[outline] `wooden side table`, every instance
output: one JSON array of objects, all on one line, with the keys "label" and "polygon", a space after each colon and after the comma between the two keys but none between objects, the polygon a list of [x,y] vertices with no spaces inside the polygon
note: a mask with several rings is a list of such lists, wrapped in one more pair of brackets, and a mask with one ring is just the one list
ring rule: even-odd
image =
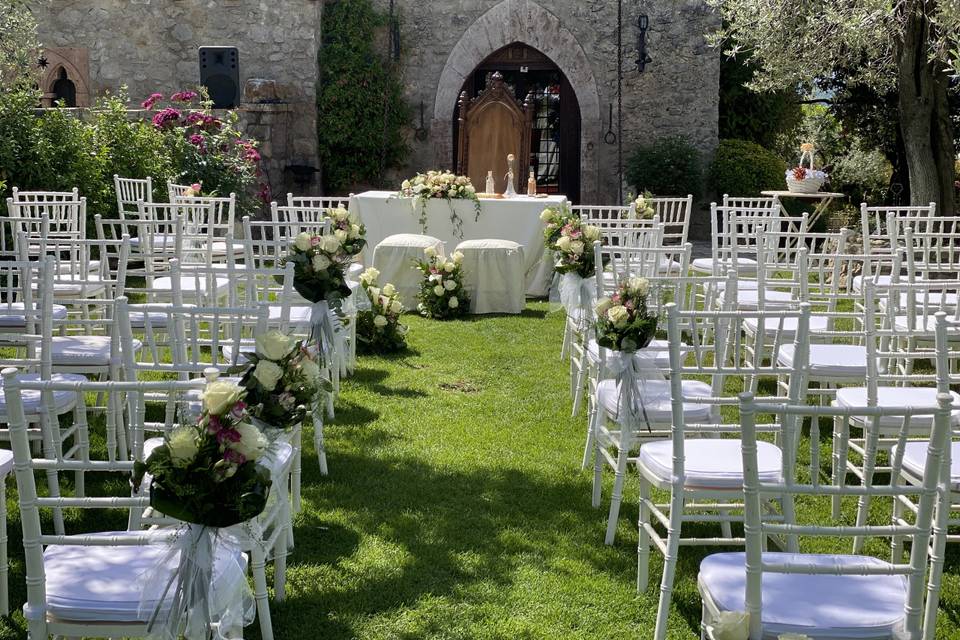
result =
[{"label": "wooden side table", "polygon": [[777,190],[767,190],[761,192],[761,195],[775,197],[779,199],[788,198],[794,198],[811,201],[813,205],[813,209],[808,220],[809,227],[812,228],[816,222],[828,209],[830,205],[835,199],[845,197],[846,194],[835,192],[798,193],[785,190],[781,191]]}]

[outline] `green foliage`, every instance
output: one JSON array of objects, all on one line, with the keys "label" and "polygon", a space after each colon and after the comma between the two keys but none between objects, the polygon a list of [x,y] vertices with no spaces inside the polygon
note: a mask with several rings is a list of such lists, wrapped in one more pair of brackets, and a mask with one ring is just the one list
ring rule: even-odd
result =
[{"label": "green foliage", "polygon": [[722,56],[720,72],[719,113],[719,134],[721,139],[739,139],[752,141],[766,148],[773,148],[779,137],[792,131],[800,123],[802,112],[798,94],[794,89],[775,91],[756,92],[746,86],[752,79],[755,72],[755,65],[745,62],[742,55]]},{"label": "green foliage", "polygon": [[687,139],[678,136],[661,139],[651,144],[638,147],[627,160],[626,169],[627,182],[639,192],[649,191],[658,196],[683,196],[691,193],[697,200],[702,192],[702,174],[700,153]]},{"label": "green foliage", "polygon": [[319,52],[320,80],[317,93],[319,154],[324,173],[324,182],[328,192],[342,192],[354,184],[365,182],[382,184],[386,170],[400,165],[409,151],[401,130],[410,121],[410,111],[403,99],[403,86],[397,66],[379,56],[374,46],[376,30],[385,24],[385,17],[375,10],[371,0],[338,0],[325,5],[323,21],[323,42]]},{"label": "green foliage", "polygon": [[728,194],[734,196],[759,196],[762,190],[784,188],[786,165],[777,155],[754,142],[732,139],[720,141],[715,157],[711,165],[709,177],[711,188],[718,194]]},{"label": "green foliage", "polygon": [[36,82],[37,74],[36,62],[40,48],[37,32],[37,26],[35,18],[23,0],[0,0],[0,91],[10,90],[17,91],[30,87]]}]

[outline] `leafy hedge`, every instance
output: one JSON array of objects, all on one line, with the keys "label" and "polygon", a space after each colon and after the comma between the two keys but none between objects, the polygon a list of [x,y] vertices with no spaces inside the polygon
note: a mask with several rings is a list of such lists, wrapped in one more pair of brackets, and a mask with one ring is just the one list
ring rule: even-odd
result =
[{"label": "leafy hedge", "polygon": [[729,139],[720,141],[709,174],[710,185],[717,195],[726,194],[733,196],[759,196],[762,190],[785,189],[786,163],[775,154],[755,143],[743,140]]},{"label": "leafy hedge", "polygon": [[625,175],[628,183],[635,188],[638,193],[649,192],[662,196],[684,196],[691,193],[697,200],[702,192],[702,174],[700,153],[689,141],[682,137],[667,137],[651,144],[638,147],[627,160]]}]

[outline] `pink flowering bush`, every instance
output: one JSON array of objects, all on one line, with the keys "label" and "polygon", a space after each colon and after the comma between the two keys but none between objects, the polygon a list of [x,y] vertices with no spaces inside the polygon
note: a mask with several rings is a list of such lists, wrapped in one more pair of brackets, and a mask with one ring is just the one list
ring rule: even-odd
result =
[{"label": "pink flowering bush", "polygon": [[252,213],[259,208],[258,200],[268,202],[271,197],[269,187],[263,177],[261,167],[261,158],[256,141],[243,137],[237,128],[238,116],[230,110],[222,119],[213,114],[208,103],[195,91],[184,90],[173,93],[167,101],[162,94],[153,93],[140,106],[152,112],[151,125],[163,134],[174,159],[178,174],[173,179],[180,183],[201,183],[203,194],[225,196],[231,193],[237,194],[238,206],[240,214]]}]

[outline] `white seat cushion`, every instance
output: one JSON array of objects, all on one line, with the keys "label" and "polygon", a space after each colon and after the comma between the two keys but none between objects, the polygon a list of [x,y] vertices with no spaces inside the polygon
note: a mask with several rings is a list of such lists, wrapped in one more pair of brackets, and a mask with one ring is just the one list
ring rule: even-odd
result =
[{"label": "white seat cushion", "polygon": [[105,291],[105,285],[99,281],[99,276],[92,274],[83,274],[79,276],[72,274],[61,274],[55,276],[53,288],[55,296],[60,297],[82,296],[91,297],[99,294]]},{"label": "white seat cushion", "polygon": [[[685,487],[705,489],[742,489],[743,481],[741,439],[690,438],[684,441],[684,459]],[[669,439],[642,444],[639,454],[639,464],[662,482],[669,483],[673,476],[672,464],[673,446]],[[782,480],[782,452],[775,445],[759,440],[757,446],[759,476],[762,482],[778,482]]]},{"label": "white seat cushion", "polygon": [[[765,289],[763,293],[763,303],[765,308],[774,307],[781,308],[797,304],[798,302],[791,292],[780,291],[771,289]],[[760,292],[757,288],[742,290],[738,289],[737,294],[736,307],[743,309],[759,309]],[[723,291],[720,296],[721,303],[723,301],[727,291]]]},{"label": "white seat cushion", "polygon": [[[786,318],[764,318],[765,335],[774,337],[779,331],[781,338],[794,338],[798,324],[798,318],[794,317]],[[811,315],[809,321],[809,331],[813,333],[827,331],[829,317],[820,315]],[[744,320],[744,327],[746,331],[752,335],[756,335],[758,324],[757,318],[750,317]]]},{"label": "white seat cushion", "polygon": [[[227,255],[227,243],[223,240],[218,242],[213,242],[211,246],[211,252],[215,255]],[[245,245],[242,243],[231,243],[232,251],[233,255],[242,255],[245,251]]]},{"label": "white seat cushion", "polygon": [[[670,383],[664,380],[645,380],[640,388],[643,405],[650,424],[664,425],[672,422]],[[604,380],[597,386],[597,393],[600,405],[604,408],[611,419],[616,420],[619,414],[620,390],[616,380]],[[713,407],[710,405],[685,402],[684,407],[685,420],[689,423],[707,423],[712,421]],[[712,393],[710,386],[704,382],[684,380],[682,384],[684,398],[710,397]]]},{"label": "white seat cushion", "polygon": [[[936,329],[936,319],[934,315],[929,313],[924,317],[922,313],[918,313],[912,324],[908,317],[904,315],[896,316],[894,320],[895,330],[903,332],[919,332],[927,334],[926,338],[931,339]],[[960,339],[960,325],[955,324],[951,324],[952,317],[948,317],[947,334],[949,339],[954,341]]]},{"label": "white seat cushion", "polygon": [[[938,405],[936,388],[923,387],[892,387],[885,386],[877,388],[877,399],[876,406],[891,408],[918,407],[934,407]],[[836,399],[837,405],[841,407],[863,407],[868,406],[867,387],[845,387],[837,390]],[[928,432],[932,424],[932,416],[915,415],[911,417],[910,423],[912,428],[923,430]],[[881,427],[887,427],[898,430],[902,422],[902,417],[892,416],[882,416],[880,420]],[[953,423],[960,424],[960,409],[952,412]],[[960,395],[952,391],[953,405],[960,406]],[[862,422],[862,418],[858,418],[857,422]]]},{"label": "white seat cushion", "polygon": [[[289,313],[289,323],[295,325],[304,325],[309,326],[312,315],[312,307],[304,305],[291,305],[288,307]],[[269,320],[272,321],[280,320],[282,315],[282,306],[278,305],[269,305]]]},{"label": "white seat cushion", "polygon": [[4,476],[10,473],[14,467],[14,459],[12,451],[5,449],[0,449],[0,475]]},{"label": "white seat cushion", "polygon": [[[79,335],[75,336],[53,336],[52,341],[51,357],[54,366],[106,366],[110,364],[111,337],[107,336],[94,336]],[[135,351],[140,349],[143,343],[134,339],[132,345]]]},{"label": "white seat cushion", "polygon": [[[738,279],[736,284],[738,291],[757,290],[759,285],[757,280],[749,279]],[[718,282],[714,285],[718,291],[722,292],[726,288],[727,284],[724,280],[723,282]]]},{"label": "white seat cushion", "polygon": [[[251,339],[241,339],[239,347],[240,355],[245,354],[253,354],[256,350],[255,342]],[[228,344],[221,344],[220,349],[223,359],[229,362],[233,362],[233,341]],[[245,358],[239,357],[237,361],[239,365],[246,362]]]},{"label": "white seat cushion", "polygon": [[[100,267],[101,262],[98,260],[91,260],[86,264],[88,273],[97,271]],[[64,263],[57,266],[57,273],[70,273],[73,267],[70,263]]]},{"label": "white seat cushion", "polygon": [[[811,344],[810,349],[810,356],[809,373],[813,379],[821,378],[863,379],[866,375],[866,347],[857,345],[831,344]],[[780,346],[778,353],[778,363],[783,366],[793,367],[794,357],[794,344]]]},{"label": "white seat cushion", "polygon": [[[812,638],[832,640],[866,638],[887,638],[903,619],[906,596],[906,582],[902,576],[883,576],[788,574],[765,572],[762,576],[762,608],[763,640],[775,640],[779,634],[788,633],[806,634]],[[721,611],[743,611],[746,585],[745,554],[740,552],[710,554],[701,562],[699,580],[704,591]],[[832,567],[858,565],[887,566],[886,562],[872,557],[819,554],[793,554],[769,552],[763,554],[766,560]]]},{"label": "white seat cushion", "polygon": [[[164,234],[154,234],[151,239],[151,247],[154,251],[161,250],[173,250],[176,246],[176,234]],[[131,247],[138,247],[143,243],[140,237],[131,237],[130,241]]]},{"label": "white seat cushion", "polygon": [[[26,415],[37,415],[46,413],[47,407],[42,401],[40,392],[35,390],[21,390],[21,398]],[[68,390],[55,390],[53,394],[53,404],[58,415],[72,410],[78,400],[75,392]],[[51,380],[58,382],[86,382],[87,378],[83,375],[71,374],[53,374]],[[5,396],[2,392],[3,386],[0,378],[0,415],[6,421],[8,414]],[[40,381],[40,374],[18,374],[17,379],[23,381]]]},{"label": "white seat cushion", "polygon": [[[170,315],[161,311],[149,311],[145,317],[145,312],[136,310],[148,306],[155,307],[159,306],[168,307],[172,307],[172,303],[151,303],[147,304],[132,304],[127,307],[130,309],[128,315],[132,327],[138,328],[142,328],[146,326],[146,318],[149,317],[151,328],[165,328],[169,321]],[[195,305],[189,304],[183,304],[182,308],[192,307]]]},{"label": "white seat cushion", "polygon": [[[691,261],[691,268],[695,271],[702,273],[713,273],[715,261],[713,258],[699,258]],[[757,268],[757,263],[754,259],[742,257],[738,257],[736,263],[738,273],[744,274],[755,273]],[[719,267],[721,272],[725,271],[733,264],[730,258],[721,259]]]},{"label": "white seat cushion", "polygon": [[[925,306],[931,310],[943,307],[949,309],[956,309],[958,302],[958,294],[954,292],[948,291],[935,290],[927,292],[918,291],[914,297],[914,303],[917,308],[921,308]],[[901,309],[906,307],[909,301],[909,296],[905,293],[901,293],[899,298]]]},{"label": "white seat cushion", "polygon": [[[909,441],[905,444],[903,458],[903,469],[918,478],[922,478],[926,464],[928,443],[924,441]],[[951,490],[956,491],[960,490],[960,442],[951,442]],[[895,456],[899,445],[894,445],[891,455]]]},{"label": "white seat cushion", "polygon": [[[891,284],[892,280],[892,276],[888,275],[879,275],[877,276],[871,276],[870,280],[879,285],[883,286]],[[863,290],[863,281],[864,279],[862,275],[858,275],[853,278],[852,286],[854,292],[861,293]]]},{"label": "white seat cushion", "polygon": [[[86,546],[50,545],[44,550],[43,558],[46,581],[47,610],[50,616],[59,620],[122,622],[130,622],[144,619],[139,613],[144,585],[144,576],[156,568],[169,549],[166,544],[139,546]],[[217,602],[226,602],[236,580],[243,580],[246,561],[244,555],[229,545],[219,545],[214,568],[214,580],[223,588],[215,589]],[[103,536],[130,535],[129,532],[103,532],[89,535]],[[169,567],[172,572],[180,558],[174,556]],[[25,607],[24,614],[28,618],[38,614]],[[146,613],[152,612],[152,606]]]},{"label": "white seat cushion", "polygon": [[[23,303],[0,303],[0,328],[19,327],[24,327],[26,323],[26,315]],[[62,305],[53,305],[52,318],[55,321],[61,321],[67,319],[67,308]],[[31,313],[33,321],[39,322],[39,316]]]},{"label": "white seat cushion", "polygon": [[475,240],[469,240],[459,243],[456,248],[456,251],[465,251],[484,249],[490,249],[517,250],[523,246],[513,241],[501,239],[477,239]]},{"label": "white seat cushion", "polygon": [[434,247],[442,242],[438,239],[427,235],[402,233],[388,236],[376,246],[391,247],[411,247],[425,249],[429,247]]},{"label": "white seat cushion", "polygon": [[[208,280],[206,276],[195,277],[190,275],[181,275],[179,279],[180,290],[185,297],[208,293]],[[164,276],[153,280],[153,290],[160,293],[172,292],[173,280],[168,276]],[[229,288],[229,280],[225,278],[214,278],[213,283],[215,291],[215,295],[219,297],[227,292]]]}]

